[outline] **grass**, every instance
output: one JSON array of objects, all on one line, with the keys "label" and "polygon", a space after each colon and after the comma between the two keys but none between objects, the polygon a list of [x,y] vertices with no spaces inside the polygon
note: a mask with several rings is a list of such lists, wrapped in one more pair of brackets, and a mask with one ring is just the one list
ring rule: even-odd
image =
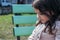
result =
[{"label": "grass", "polygon": [[[0,16],[0,40],[16,40],[16,38],[17,37],[13,36],[13,27],[14,27],[12,23],[12,15],[11,14],[9,15],[4,15]],[[27,37],[29,36],[23,36],[22,35],[21,40],[27,40]]]}]

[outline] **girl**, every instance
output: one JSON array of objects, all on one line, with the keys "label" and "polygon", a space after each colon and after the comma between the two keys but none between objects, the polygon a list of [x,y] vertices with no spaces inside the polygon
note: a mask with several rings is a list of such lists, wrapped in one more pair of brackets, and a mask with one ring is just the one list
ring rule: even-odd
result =
[{"label": "girl", "polygon": [[38,20],[39,20],[37,24],[36,23],[37,28],[36,26],[32,33],[29,37],[28,40],[60,40],[60,21],[58,20],[60,13],[60,1],[58,0],[37,0],[39,1],[34,1],[32,5],[34,9],[38,16]]}]

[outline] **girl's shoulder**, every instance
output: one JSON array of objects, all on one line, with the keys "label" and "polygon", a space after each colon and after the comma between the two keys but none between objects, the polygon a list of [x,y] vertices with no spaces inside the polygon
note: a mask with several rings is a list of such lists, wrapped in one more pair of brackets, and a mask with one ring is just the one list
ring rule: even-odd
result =
[{"label": "girl's shoulder", "polygon": [[56,34],[60,34],[60,21],[56,21],[56,27],[57,31]]},{"label": "girl's shoulder", "polygon": [[60,21],[56,21],[56,28],[60,29]]}]

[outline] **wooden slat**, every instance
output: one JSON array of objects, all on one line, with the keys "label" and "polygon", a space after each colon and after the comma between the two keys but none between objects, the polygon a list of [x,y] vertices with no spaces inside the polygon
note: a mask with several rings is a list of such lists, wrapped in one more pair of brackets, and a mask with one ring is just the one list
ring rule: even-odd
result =
[{"label": "wooden slat", "polygon": [[14,27],[14,36],[27,36],[31,34],[35,27],[34,26],[30,26],[28,27]]},{"label": "wooden slat", "polygon": [[33,8],[32,5],[33,4],[14,4],[12,5],[13,13],[35,13]]},{"label": "wooden slat", "polygon": [[14,24],[35,24],[35,23],[37,19],[36,15],[30,15],[26,16],[13,16],[13,20]]}]

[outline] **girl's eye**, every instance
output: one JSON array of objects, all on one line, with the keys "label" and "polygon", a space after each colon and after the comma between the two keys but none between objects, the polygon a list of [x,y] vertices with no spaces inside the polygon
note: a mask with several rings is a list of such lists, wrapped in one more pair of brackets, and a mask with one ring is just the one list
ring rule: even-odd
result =
[{"label": "girl's eye", "polygon": [[40,15],[44,15],[42,12]]}]

